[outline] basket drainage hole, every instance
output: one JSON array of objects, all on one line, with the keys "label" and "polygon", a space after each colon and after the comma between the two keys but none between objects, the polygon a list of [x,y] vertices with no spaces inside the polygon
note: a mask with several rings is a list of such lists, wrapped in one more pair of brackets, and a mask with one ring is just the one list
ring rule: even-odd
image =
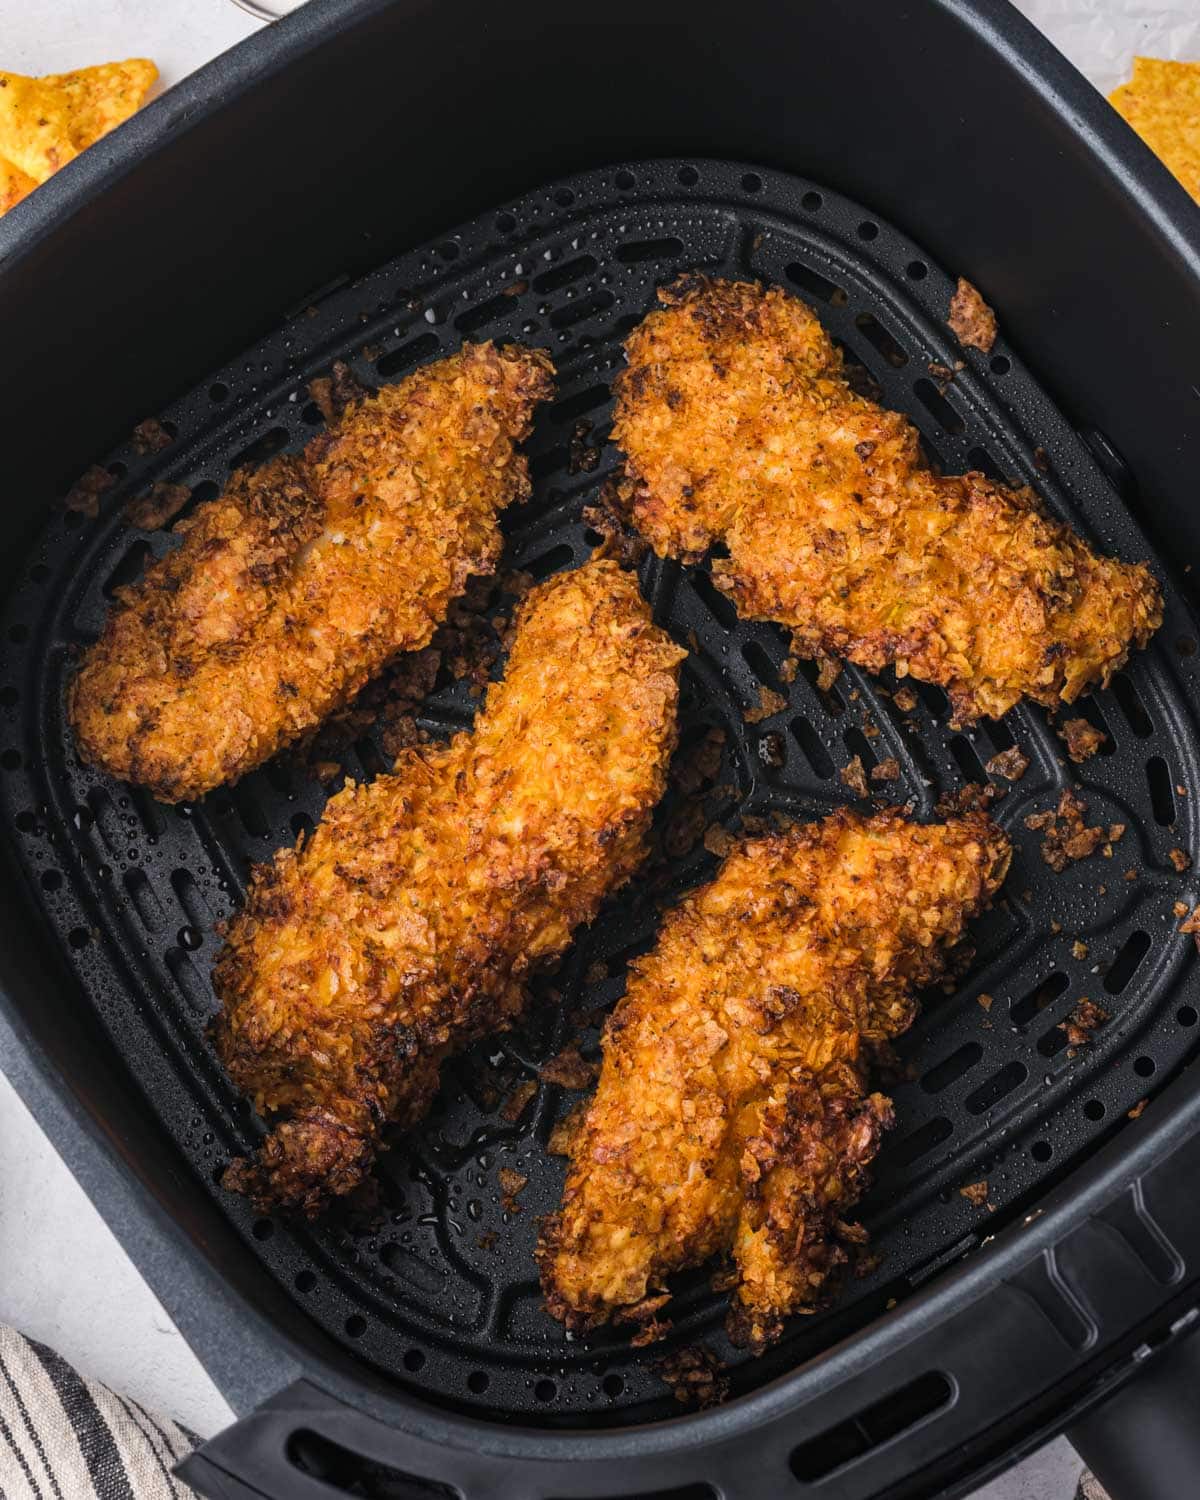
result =
[{"label": "basket drainage hole", "polygon": [[490,1382],[488,1376],[484,1371],[471,1371],[467,1378],[467,1387],[473,1394],[482,1394],[487,1391]]},{"label": "basket drainage hole", "polygon": [[314,1272],[306,1269],[298,1272],[294,1279],[294,1285],[297,1291],[303,1294],[311,1292],[317,1284],[317,1278]]},{"label": "basket drainage hole", "polygon": [[344,1328],[348,1337],[356,1339],[361,1338],[367,1328],[367,1320],[359,1314],[353,1314],[345,1320]]},{"label": "basket drainage hole", "polygon": [[615,183],[618,189],[622,191],[627,191],[633,188],[636,184],[636,180],[633,173],[627,170],[623,169],[617,172],[615,176]]},{"label": "basket drainage hole", "polygon": [[542,1379],[537,1382],[534,1388],[534,1395],[539,1401],[548,1402],[555,1399],[557,1392],[557,1388],[554,1382],[548,1379]]},{"label": "basket drainage hole", "polygon": [[[1177,1012],[1177,1021],[1180,1025],[1189,1027],[1195,1025],[1198,1018],[1197,1012],[1192,1006],[1183,1006]],[[46,877],[44,874],[43,879],[43,884],[45,884]],[[56,872],[45,872],[51,874]]]},{"label": "basket drainage hole", "polygon": [[614,1374],[609,1374],[602,1380],[602,1389],[604,1394],[611,1399],[620,1396],[624,1390],[624,1382],[621,1376]]},{"label": "basket drainage hole", "polygon": [[503,234],[510,234],[516,227],[516,219],[512,214],[505,212],[497,214],[495,222],[497,230]]},{"label": "basket drainage hole", "polygon": [[878,224],[872,221],[864,221],[858,225],[857,231],[859,238],[867,242],[875,240],[879,233],[879,228]]},{"label": "basket drainage hole", "polygon": [[268,1218],[262,1218],[255,1221],[252,1230],[254,1237],[260,1241],[269,1240],[275,1233],[275,1224]]},{"label": "basket drainage hole", "polygon": [[78,951],[86,947],[92,938],[88,929],[83,927],[76,927],[69,932],[68,941],[71,948]]},{"label": "basket drainage hole", "polygon": [[228,399],[230,392],[229,388],[224,382],[214,382],[209,389],[209,398],[215,403],[221,403]]},{"label": "basket drainage hole", "polygon": [[699,180],[699,173],[695,168],[688,166],[684,166],[679,171],[677,175],[677,179],[681,185],[688,187],[696,185]]},{"label": "basket drainage hole", "polygon": [[423,1367],[426,1361],[426,1356],[421,1350],[413,1348],[407,1351],[403,1358],[403,1363],[406,1370],[415,1373]]},{"label": "basket drainage hole", "polygon": [[763,186],[762,178],[756,173],[746,173],[741,180],[741,184],[744,190],[749,193],[757,193],[761,191]]},{"label": "basket drainage hole", "polygon": [[63,883],[63,877],[59,871],[47,868],[41,875],[40,882],[43,889],[48,892],[58,891]]},{"label": "basket drainage hole", "polygon": [[819,192],[813,191],[809,191],[802,196],[801,203],[801,208],[807,212],[816,212],[822,207],[823,201],[823,197]]},{"label": "basket drainage hole", "polygon": [[1034,1160],[1043,1163],[1049,1161],[1052,1155],[1052,1147],[1047,1141],[1038,1141],[1033,1143],[1030,1149],[1031,1154]]},{"label": "basket drainage hole", "polygon": [[1134,1072],[1140,1077],[1149,1078],[1156,1072],[1156,1065],[1154,1060],[1147,1056],[1141,1056],[1136,1059],[1133,1065]]},{"label": "basket drainage hole", "polygon": [[1099,1100],[1093,1099],[1086,1102],[1083,1108],[1083,1112],[1086,1118],[1092,1121],[1098,1121],[1103,1118],[1105,1111],[1105,1105]]},{"label": "basket drainage hole", "polygon": [[990,365],[992,372],[998,375],[1005,375],[1011,371],[1011,361],[1005,356],[999,355],[992,358]]},{"label": "basket drainage hole", "polygon": [[909,278],[913,280],[922,280],[927,276],[928,270],[927,264],[920,260],[914,260],[909,263],[906,268],[906,273]]}]

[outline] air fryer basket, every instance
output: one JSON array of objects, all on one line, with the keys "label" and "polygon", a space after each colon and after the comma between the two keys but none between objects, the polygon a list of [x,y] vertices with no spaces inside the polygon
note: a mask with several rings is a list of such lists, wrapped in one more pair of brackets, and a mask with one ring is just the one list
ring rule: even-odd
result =
[{"label": "air fryer basket", "polygon": [[[93,1110],[142,1109],[145,1138],[125,1127],[120,1148],[144,1176],[171,1163],[156,1187],[233,1282],[254,1291],[283,1357],[312,1377],[193,1462],[192,1476],[215,1493],[331,1493],[316,1477],[364,1480],[353,1453],[482,1495],[509,1477],[529,1494],[611,1494],[709,1482],[727,1491],[920,1495],[990,1463],[1117,1377],[1135,1346],[1186,1325],[1200,1225],[1168,1189],[1196,1156],[1188,1064],[1197,1036],[1193,950],[1172,909],[1197,900],[1193,873],[1175,870],[1171,850],[1196,851],[1196,627],[1165,559],[1168,617],[1155,644],[1081,710],[1109,735],[1104,753],[1075,768],[1041,710],[1023,708],[968,735],[948,731],[942,695],[925,689],[912,713],[895,708],[891,683],[848,670],[828,693],[805,671],[788,687],[778,675],[787,644],[775,628],[742,624],[701,572],[648,561],[641,580],[660,620],[693,650],[685,669],[683,758],[714,728],[723,736],[722,761],[703,809],[668,798],[657,827],[675,858],[659,860],[577,945],[524,1029],[453,1064],[437,1111],[383,1160],[382,1214],[339,1212],[314,1229],[256,1217],[213,1179],[261,1130],[233,1096],[204,1038],[215,924],[239,897],[248,868],[316,819],[329,788],[285,758],[193,808],[167,809],[78,765],[62,717],[62,689],[75,652],[98,630],[109,595],[170,538],[130,528],[123,506],[159,479],[215,494],[232,466],[302,445],[320,423],[305,386],[340,356],[369,384],[396,378],[468,337],[523,338],[551,349],[561,384],[532,441],[534,500],[506,516],[507,564],[541,575],[581,561],[595,540],[582,514],[617,457],[604,445],[622,336],[654,303],[654,288],[684,268],[773,280],[807,298],[885,403],[911,414],[935,462],[1029,483],[1102,548],[1133,558],[1154,553],[1127,508],[1138,501],[1129,471],[1104,433],[1064,419],[1003,336],[988,357],[960,349],[944,324],[952,283],[932,256],[877,214],[769,162],[768,148],[741,165],[685,154],[600,168],[499,197],[483,215],[364,275],[308,290],[260,342],[171,403],[122,407],[126,429],[152,409],[174,430],[171,448],[146,456],[124,440],[102,460],[115,481],[95,522],[57,508],[15,570],[5,620],[0,705],[7,727],[0,783],[17,871],[85,1002],[77,1022],[99,1061],[111,1042],[136,1081],[126,1102],[93,1081]],[[621,988],[624,961],[652,941],[659,908],[714,864],[681,827],[779,813],[812,818],[850,797],[838,770],[896,757],[902,778],[879,789],[928,817],[939,793],[988,779],[985,762],[1015,742],[1031,764],[996,807],[1020,850],[1001,903],[975,927],[976,959],[953,998],[936,993],[901,1048],[911,1076],[891,1086],[900,1117],[862,1211],[882,1260],[828,1315],[799,1322],[779,1348],[757,1362],[728,1348],[705,1272],[680,1279],[667,1346],[638,1353],[614,1332],[572,1342],[540,1309],[530,1255],[538,1216],[555,1203],[563,1165],[544,1150],[553,1122],[578,1098],[543,1084],[518,1119],[505,1119],[504,1100]],[[1065,784],[1080,787],[1091,823],[1126,826],[1111,850],[1054,875],[1024,818],[1053,806]],[[287,23],[259,55],[313,76],[310,49],[399,14],[382,0],[329,1]],[[654,1361],[700,1341],[721,1355],[738,1401],[683,1419]],[[467,723],[473,700],[446,675],[421,712],[431,734]],[[1112,1015],[1086,1045],[1072,1049],[1059,1023],[1084,994]],[[370,732],[342,756],[347,774],[370,777],[385,761]],[[59,492],[95,455],[72,436],[56,461]],[[131,392],[162,353],[136,330]],[[499,1167],[529,1175],[514,1211],[500,1203]],[[748,723],[763,687],[785,692],[787,709]],[[930,5],[923,24],[955,28],[968,8]],[[1163,1130],[1128,1118],[1162,1089]],[[370,238],[353,250],[359,264],[382,259]],[[896,57],[915,39],[892,33]]]}]

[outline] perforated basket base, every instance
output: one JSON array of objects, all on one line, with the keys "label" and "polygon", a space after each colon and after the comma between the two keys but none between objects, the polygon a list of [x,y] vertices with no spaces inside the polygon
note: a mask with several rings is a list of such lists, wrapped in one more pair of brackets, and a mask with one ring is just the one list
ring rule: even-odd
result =
[{"label": "perforated basket base", "polygon": [[[79,765],[64,719],[63,691],[81,646],[99,632],[111,590],[171,544],[170,534],[132,531],[121,508],[156,479],[188,484],[198,499],[215,494],[236,462],[303,445],[321,421],[305,385],[340,356],[369,384],[392,379],[472,338],[522,339],[550,348],[559,370],[559,401],[540,417],[532,445],[535,497],[506,517],[507,563],[541,576],[584,560],[592,542],[581,515],[618,457],[608,446],[593,473],[572,472],[570,436],[581,419],[605,437],[623,337],[655,303],[654,288],[686,268],[781,283],[813,302],[830,332],[877,381],[885,404],[909,413],[948,473],[974,467],[1036,486],[1047,504],[1106,550],[1134,559],[1150,552],[1102,469],[1001,339],[989,357],[960,349],[944,324],[953,284],[914,244],[824,187],[727,164],[671,161],[592,173],[549,187],[314,300],[279,331],[160,414],[178,435],[167,451],[142,457],[127,443],[103,460],[117,480],[96,522],[67,511],[51,517],[7,607],[0,681],[4,815],[16,852],[83,988],[188,1163],[256,1254],[309,1315],[360,1356],[428,1396],[480,1414],[567,1425],[657,1419],[679,1410],[652,1365],[660,1349],[634,1352],[620,1331],[574,1341],[541,1309],[532,1256],[538,1217],[557,1204],[564,1164],[545,1150],[551,1127],[578,1099],[544,1084],[517,1123],[503,1118],[504,1097],[578,1031],[577,1017],[619,998],[625,959],[652,942],[659,906],[715,867],[702,846],[636,883],[578,942],[524,1028],[453,1063],[433,1115],[383,1159],[379,1216],[337,1210],[316,1228],[261,1218],[215,1183],[227,1158],[251,1148],[263,1129],[229,1087],[206,1039],[215,926],[242,896],[248,870],[317,819],[329,790],[284,758],[194,807],[166,808]],[[1197,1017],[1179,991],[1193,949],[1171,908],[1197,900],[1193,878],[1174,870],[1168,852],[1196,849],[1195,627],[1168,582],[1166,622],[1155,644],[1083,709],[1109,736],[1104,753],[1075,768],[1041,710],[1023,708],[968,735],[948,731],[943,695],[924,689],[912,713],[895,707],[892,682],[848,671],[825,693],[809,671],[782,685],[783,632],[740,622],[703,573],[649,560],[641,578],[658,618],[692,652],[684,668],[683,753],[711,726],[724,732],[725,822],[776,812],[813,819],[852,797],[837,774],[857,754],[867,768],[895,756],[902,776],[883,791],[928,817],[939,794],[987,778],[982,763],[1014,742],[1031,758],[1028,772],[995,808],[1018,850],[1003,898],[975,927],[978,958],[952,998],[934,995],[899,1049],[911,1076],[891,1089],[899,1116],[862,1211],[881,1261],[829,1314],[801,1321],[771,1355],[755,1361],[727,1346],[707,1270],[678,1277],[667,1350],[703,1339],[729,1363],[735,1390],[753,1387],[863,1323],[1016,1214],[1189,1058]],[[1079,786],[1092,822],[1127,826],[1113,849],[1053,874],[1024,818],[1054,805],[1065,785]],[[439,735],[467,723],[474,705],[462,686],[447,685],[424,704],[422,724]],[[1113,1017],[1085,1046],[1071,1050],[1059,1022],[1086,995]],[[370,776],[386,759],[370,736],[342,757],[349,777]],[[765,685],[784,692],[787,708],[756,724],[743,721]],[[499,1168],[528,1175],[515,1212],[503,1209]],[[986,1203],[961,1195],[962,1186],[986,1181]],[[936,371],[965,362],[947,386]]]}]

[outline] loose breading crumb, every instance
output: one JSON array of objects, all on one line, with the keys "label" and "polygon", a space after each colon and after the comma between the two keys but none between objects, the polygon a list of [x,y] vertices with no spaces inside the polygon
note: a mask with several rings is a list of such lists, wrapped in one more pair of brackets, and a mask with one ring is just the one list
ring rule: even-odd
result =
[{"label": "loose breading crumb", "polygon": [[986,762],[985,769],[990,775],[998,775],[1014,782],[1020,780],[1025,774],[1030,764],[1030,758],[1015,745],[1008,749],[997,753]]},{"label": "loose breading crumb", "polygon": [[512,1123],[519,1119],[529,1103],[537,1093],[537,1083],[533,1080],[527,1079],[519,1082],[506,1099],[500,1111],[501,1116],[505,1121]]},{"label": "loose breading crumb", "polygon": [[1191,866],[1192,860],[1189,854],[1181,848],[1175,847],[1168,851],[1168,859],[1177,873],[1185,873]]},{"label": "loose breading crumb", "polygon": [[1072,945],[1072,956],[1077,960],[1083,961],[1088,955],[1089,950],[1087,944],[1079,940],[1075,940]]},{"label": "loose breading crumb", "polygon": [[1127,1117],[1131,1120],[1135,1120],[1139,1118],[1146,1108],[1149,1101],[1144,1097],[1127,1112]]},{"label": "loose breading crumb", "polygon": [[678,1403],[704,1410],[722,1403],[729,1394],[730,1384],[719,1356],[705,1345],[691,1345],[678,1350],[656,1362],[655,1371],[672,1392]]},{"label": "loose breading crumb", "polygon": [[573,1091],[587,1089],[594,1083],[599,1071],[599,1065],[584,1058],[576,1045],[568,1045],[539,1069],[540,1078],[545,1082],[555,1084]]},{"label": "loose breading crumb", "polygon": [[986,1011],[990,1011],[995,999],[990,994],[982,993],[977,996],[977,1003]]},{"label": "loose breading crumb", "polygon": [[515,1213],[520,1211],[520,1206],[517,1200],[528,1181],[528,1175],[507,1167],[500,1167],[497,1175],[502,1194],[501,1205],[506,1212]]},{"label": "loose breading crumb", "polygon": [[1064,871],[1071,862],[1081,860],[1095,853],[1106,838],[1105,828],[1085,826],[1086,804],[1069,786],[1062,793],[1056,809],[1026,816],[1024,822],[1027,829],[1044,831],[1041,849],[1042,859],[1057,873]]},{"label": "loose breading crumb", "polygon": [[994,312],[976,288],[964,278],[959,277],[950,305],[948,324],[961,344],[978,349],[984,353],[990,353],[997,336],[997,320]]},{"label": "loose breading crumb", "polygon": [[1085,996],[1077,1002],[1063,1022],[1059,1023],[1059,1028],[1065,1032],[1068,1044],[1071,1048],[1077,1048],[1090,1041],[1092,1034],[1110,1019],[1109,1013]]},{"label": "loose breading crumb", "polygon": [[893,703],[903,712],[911,712],[916,708],[918,701],[917,695],[912,688],[905,686],[897,690],[893,695]]},{"label": "loose breading crumb", "polygon": [[149,531],[160,529],[176,516],[191,500],[192,490],[185,485],[165,482],[156,482],[145,492],[128,503],[123,513],[127,522],[136,528]]},{"label": "loose breading crumb", "polygon": [[894,781],[899,779],[901,773],[899,761],[894,757],[889,757],[876,765],[870,773],[870,779],[874,781]]},{"label": "loose breading crumb", "polygon": [[868,797],[869,789],[861,757],[856,754],[839,773],[839,780],[858,797],[863,798]]},{"label": "loose breading crumb", "polygon": [[743,713],[743,718],[746,723],[755,724],[787,708],[787,700],[782,694],[762,684],[759,689],[759,702],[757,706],[747,709]]},{"label": "loose breading crumb", "polygon": [[960,1187],[959,1193],[976,1207],[982,1207],[987,1201],[989,1188],[987,1180],[985,1179]]},{"label": "loose breading crumb", "polygon": [[1056,732],[1066,745],[1069,757],[1073,763],[1081,763],[1091,757],[1106,743],[1108,736],[1083,717],[1069,719],[1056,727]]}]

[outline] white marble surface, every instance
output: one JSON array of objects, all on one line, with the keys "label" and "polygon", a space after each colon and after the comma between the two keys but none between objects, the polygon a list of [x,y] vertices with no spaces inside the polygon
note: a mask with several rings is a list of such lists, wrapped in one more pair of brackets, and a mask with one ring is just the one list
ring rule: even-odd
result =
[{"label": "white marble surface", "polygon": [[[0,1318],[56,1347],[85,1372],[104,1379],[207,1435],[229,1420],[230,1411],[162,1309],[6,1081],[0,1075]],[[254,30],[256,23],[227,0],[0,0],[0,67],[31,73],[56,72],[106,58],[141,55],[156,59],[165,87]],[[1138,52],[1177,57],[1200,56],[1200,10],[1194,0],[1023,0],[1022,6],[1106,92],[1123,76],[1122,60]],[[1060,1440],[980,1492],[974,1500],[1073,1500],[1080,1463]]]}]

